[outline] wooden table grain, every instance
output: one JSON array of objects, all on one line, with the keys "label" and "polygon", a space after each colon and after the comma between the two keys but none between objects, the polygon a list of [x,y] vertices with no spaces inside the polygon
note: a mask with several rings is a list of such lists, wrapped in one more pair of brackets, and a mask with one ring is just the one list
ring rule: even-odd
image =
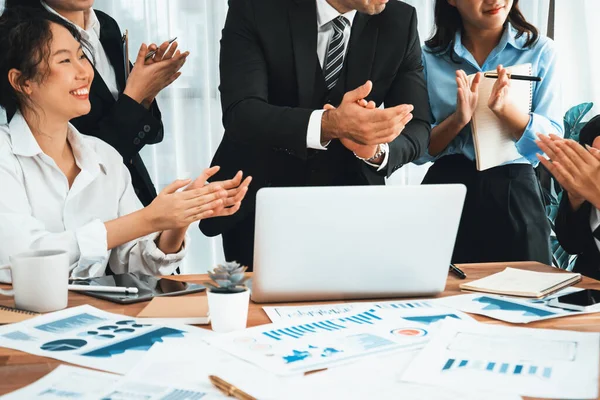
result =
[{"label": "wooden table grain", "polygon": [[[0,395],[8,393],[32,383],[45,375],[61,364],[68,364],[60,361],[5,348],[0,347]],[[439,297],[461,294],[459,284],[478,279],[503,270],[507,266],[541,272],[560,272],[559,270],[534,262],[513,263],[464,264],[459,266],[469,277],[463,281],[451,274],[448,277],[446,289]],[[473,315],[474,318],[482,322],[502,325],[523,326],[531,328],[558,329],[591,332],[600,332],[600,313],[546,320],[530,323],[526,325],[506,323],[483,316]],[[121,305],[98,299],[75,292],[70,292],[68,306],[71,307],[88,304],[108,312],[131,316],[135,316],[146,306],[146,302],[127,305]],[[263,306],[272,304],[258,304],[251,302],[248,317],[248,327],[256,326],[270,323],[269,318],[262,309]],[[207,274],[172,276],[167,278],[181,281],[199,283],[207,280]],[[575,286],[600,290],[600,281],[585,277]],[[0,295],[0,305],[7,306],[14,306],[13,299]],[[279,303],[278,305],[292,305],[312,304],[309,302],[302,303]],[[205,296],[204,292],[191,296]],[[341,301],[318,303],[341,303]],[[208,330],[208,326],[199,326]],[[0,285],[1,289],[7,285]]]}]

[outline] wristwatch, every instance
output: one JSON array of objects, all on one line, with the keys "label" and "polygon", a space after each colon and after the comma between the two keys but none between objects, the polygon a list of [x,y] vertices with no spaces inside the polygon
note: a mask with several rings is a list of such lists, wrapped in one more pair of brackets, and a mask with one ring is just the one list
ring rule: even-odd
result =
[{"label": "wristwatch", "polygon": [[376,152],[372,157],[368,158],[364,158],[359,156],[354,153],[355,157],[359,159],[368,163],[372,163],[380,157],[388,152],[389,148],[389,146],[386,142],[382,144],[378,144],[378,147]]}]

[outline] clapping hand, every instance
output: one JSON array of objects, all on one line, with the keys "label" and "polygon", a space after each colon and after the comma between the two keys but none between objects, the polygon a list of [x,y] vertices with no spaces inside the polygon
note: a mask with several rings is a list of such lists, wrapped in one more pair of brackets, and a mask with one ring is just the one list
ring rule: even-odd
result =
[{"label": "clapping hand", "polygon": [[[158,47],[154,44],[148,46],[142,44],[138,53],[135,64],[128,78],[124,93],[141,104],[148,108],[158,93],[177,79],[182,74],[179,71],[184,64],[189,54],[187,51],[183,53],[177,50],[178,44],[174,41],[169,47],[169,42],[165,42]],[[156,50],[154,56],[146,59],[146,54],[152,50]]]},{"label": "clapping hand", "polygon": [[572,205],[580,204],[584,199],[593,204],[596,208],[600,208],[600,150],[587,146],[587,150],[575,141],[568,139],[564,139],[556,135],[547,135],[538,134],[537,146],[551,159],[549,160],[537,153],[538,159],[552,174],[559,183],[568,193]]},{"label": "clapping hand", "polygon": [[510,80],[506,69],[501,65],[497,65],[497,72],[498,76],[492,88],[492,91],[488,100],[488,106],[493,112],[498,113],[502,113],[505,107],[508,102],[508,94],[510,87]]},{"label": "clapping hand", "polygon": [[219,171],[219,165],[214,167],[204,170],[202,174],[184,190],[193,190],[204,187],[220,187],[226,191],[222,204],[215,208],[211,217],[229,216],[238,211],[245,196],[248,190],[252,177],[248,176],[242,182],[243,172],[240,171],[231,179],[223,181],[216,181],[211,183],[207,183],[208,179]]}]

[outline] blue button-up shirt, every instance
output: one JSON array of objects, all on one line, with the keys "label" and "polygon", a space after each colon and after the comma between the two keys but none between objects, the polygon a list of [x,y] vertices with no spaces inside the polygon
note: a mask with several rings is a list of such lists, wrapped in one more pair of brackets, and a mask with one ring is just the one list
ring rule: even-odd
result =
[{"label": "blue button-up shirt", "polygon": [[[516,38],[518,31],[509,24],[499,43],[488,56],[483,65],[479,66],[475,59],[462,43],[460,31],[455,36],[454,47],[440,54],[433,54],[425,47],[422,51],[432,116],[433,127],[439,124],[455,112],[457,87],[454,71],[461,69],[468,75],[480,72],[495,70],[498,65],[509,66],[531,63],[533,75],[542,77],[542,82],[534,82],[532,105],[529,122],[521,138],[514,143],[518,151],[523,157],[507,163],[530,163],[535,166],[539,163],[535,154],[540,151],[535,142],[537,133],[563,135],[562,117],[560,99],[560,84],[554,42],[548,38],[541,35],[533,47],[525,47],[527,35]],[[475,160],[475,154],[471,126],[467,124],[451,142],[444,151],[434,157],[428,154],[414,162],[420,164],[435,160],[446,155],[462,154],[471,160]],[[450,59],[450,53],[454,52],[454,58],[458,63]],[[488,99],[479,99],[480,102]]]}]

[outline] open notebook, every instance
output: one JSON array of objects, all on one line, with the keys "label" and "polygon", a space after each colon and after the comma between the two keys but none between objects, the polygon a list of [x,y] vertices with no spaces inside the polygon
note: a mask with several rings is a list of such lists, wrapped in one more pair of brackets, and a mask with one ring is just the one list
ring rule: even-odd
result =
[{"label": "open notebook", "polygon": [[581,274],[577,273],[566,273],[562,272],[554,273],[538,272],[511,268],[507,268],[503,271],[472,282],[461,284],[460,288],[464,290],[522,297],[533,298],[538,298],[542,297],[578,282],[581,280]]},{"label": "open notebook", "polygon": [[[522,157],[517,150],[514,137],[510,130],[489,108],[487,104],[496,79],[482,77],[479,87],[478,103],[471,122],[476,156],[477,170],[482,171]],[[532,106],[533,82],[529,81],[510,80],[509,100],[520,110],[525,113],[530,113]],[[532,64],[527,63],[506,68],[509,73],[532,76]],[[475,73],[468,76],[470,83],[474,79]]]}]

